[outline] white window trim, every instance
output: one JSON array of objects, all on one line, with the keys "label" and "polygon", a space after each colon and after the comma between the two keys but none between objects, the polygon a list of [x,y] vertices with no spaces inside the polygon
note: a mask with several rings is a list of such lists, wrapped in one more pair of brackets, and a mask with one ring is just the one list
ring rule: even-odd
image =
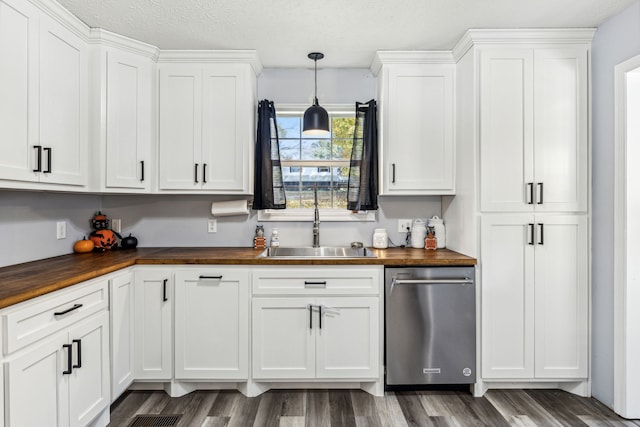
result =
[{"label": "white window trim", "polygon": [[[314,221],[314,215],[313,209],[308,208],[300,209],[271,209],[258,211],[258,221],[270,222],[271,221],[298,222]],[[376,221],[376,211],[368,211],[354,212],[344,209],[328,209],[319,209],[319,214],[321,222],[371,222]],[[333,114],[352,114],[355,109],[355,102],[351,104],[321,104],[327,111]],[[276,111],[280,113],[295,112],[303,112],[311,105],[303,104],[276,104]]]}]

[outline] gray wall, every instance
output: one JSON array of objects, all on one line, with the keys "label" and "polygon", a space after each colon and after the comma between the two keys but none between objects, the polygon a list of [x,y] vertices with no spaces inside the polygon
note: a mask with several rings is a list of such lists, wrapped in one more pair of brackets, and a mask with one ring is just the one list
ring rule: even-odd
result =
[{"label": "gray wall", "polygon": [[[101,203],[100,196],[94,195],[54,193],[44,192],[0,191],[0,267],[65,254],[72,252],[73,243],[91,230],[90,219],[96,211],[100,209]],[[65,221],[67,229],[67,238],[58,241],[56,237],[56,225],[57,221]]]},{"label": "gray wall", "polygon": [[[221,196],[185,195],[87,195],[36,192],[0,191],[0,267],[17,263],[70,253],[74,241],[91,231],[89,220],[96,210],[102,210],[111,218],[121,218],[123,234],[132,233],[139,238],[140,246],[251,246],[258,215],[253,211],[250,216],[218,218],[218,233],[207,234],[207,219],[211,218],[210,212],[211,202],[226,199]],[[434,215],[441,215],[441,197],[381,197],[377,222],[355,223],[339,223],[321,222],[322,244],[328,245],[362,241],[370,245],[374,227],[388,228],[391,239],[400,245],[404,235],[396,232],[398,218],[428,218]],[[376,80],[367,69],[319,69],[318,71],[318,96],[321,103],[352,103],[376,98]],[[293,103],[310,104],[313,97],[313,69],[265,69],[258,80],[258,99],[269,99],[279,103]],[[270,222],[263,224],[268,234],[273,227],[279,227],[282,245],[309,245],[312,239],[310,222]],[[55,223],[61,220],[67,221],[67,240],[56,240]]]},{"label": "gray wall", "polygon": [[594,397],[609,406],[613,406],[613,339],[613,307],[613,281],[614,277],[613,264],[614,178],[614,66],[640,53],[640,1],[637,1],[618,15],[611,18],[600,26],[593,41],[592,54],[592,124],[592,139],[593,143],[592,162],[592,216],[593,230],[592,295],[592,392]]}]

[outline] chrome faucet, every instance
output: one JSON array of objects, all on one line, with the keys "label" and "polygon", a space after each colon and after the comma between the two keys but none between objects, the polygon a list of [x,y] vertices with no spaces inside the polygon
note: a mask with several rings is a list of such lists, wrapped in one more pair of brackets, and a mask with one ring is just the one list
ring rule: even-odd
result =
[{"label": "chrome faucet", "polygon": [[314,183],[314,211],[313,234],[313,247],[316,248],[320,247],[320,233],[319,226],[320,224],[318,206],[317,183]]}]

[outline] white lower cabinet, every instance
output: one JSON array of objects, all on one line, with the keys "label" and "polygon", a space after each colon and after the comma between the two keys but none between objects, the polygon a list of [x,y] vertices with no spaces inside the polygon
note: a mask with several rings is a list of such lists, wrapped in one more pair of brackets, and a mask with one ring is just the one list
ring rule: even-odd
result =
[{"label": "white lower cabinet", "polygon": [[136,271],[134,297],[135,302],[134,315],[134,375],[135,379],[148,380],[172,380],[173,372],[172,355],[173,351],[172,328],[172,270],[166,269],[144,268]]},{"label": "white lower cabinet", "polygon": [[133,350],[134,344],[134,286],[133,275],[130,271],[110,279],[110,324],[111,338],[110,342],[111,356],[111,402],[115,401],[129,386],[134,381],[134,354]]},{"label": "white lower cabinet", "polygon": [[309,298],[256,298],[253,302],[253,375],[254,379],[366,379],[376,378],[379,374],[379,322],[378,298],[373,297],[337,298],[326,297],[321,299]]},{"label": "white lower cabinet", "polygon": [[[351,268],[342,270],[345,277],[339,277],[339,268],[330,269],[331,275],[322,280],[323,268],[298,269],[275,268],[255,270],[253,278],[254,297],[252,303],[252,376],[257,381],[314,380],[330,380],[378,381],[380,376],[381,352],[380,343],[381,339],[379,286],[381,278],[379,270]],[[273,280],[274,275],[279,276],[287,286],[275,287]],[[375,287],[357,286],[357,281],[364,279],[369,283],[376,283]],[[265,280],[269,282],[272,294],[265,294]],[[353,295],[343,295],[342,287],[353,290]],[[341,296],[334,296],[330,293],[337,293]],[[299,288],[293,285],[300,282]],[[364,292],[371,295],[360,295]]]},{"label": "white lower cabinet", "polygon": [[482,216],[482,375],[485,380],[498,379],[524,380],[529,379],[584,379],[588,377],[588,265],[587,218],[583,215],[496,215]]},{"label": "white lower cabinet", "polygon": [[202,379],[213,380],[248,380],[249,334],[249,273],[247,267],[221,267],[175,272],[174,326],[175,330],[175,378],[179,380]]},{"label": "white lower cabinet", "polygon": [[[67,293],[70,297],[63,306],[57,305],[54,309],[64,327],[14,353],[8,355],[5,359],[5,425],[25,427],[56,426],[85,426],[109,406],[110,400],[109,375],[109,314],[105,309],[83,318],[81,309],[72,297],[75,293]],[[59,292],[54,296],[45,296],[22,305],[18,309],[11,308],[12,314],[19,314],[23,309],[26,313],[45,306],[48,301],[58,299]],[[26,322],[36,330],[41,318],[33,317]],[[63,318],[73,319],[75,315],[77,320],[69,325]],[[97,282],[96,289],[100,289],[103,285]]]}]

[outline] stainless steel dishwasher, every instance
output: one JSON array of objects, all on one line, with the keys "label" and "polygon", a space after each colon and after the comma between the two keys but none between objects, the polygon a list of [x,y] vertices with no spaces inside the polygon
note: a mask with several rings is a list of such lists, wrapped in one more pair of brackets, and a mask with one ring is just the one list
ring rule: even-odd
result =
[{"label": "stainless steel dishwasher", "polygon": [[385,268],[385,338],[386,384],[390,386],[434,384],[470,384],[476,381],[476,346],[475,267],[421,267],[417,268]]}]

